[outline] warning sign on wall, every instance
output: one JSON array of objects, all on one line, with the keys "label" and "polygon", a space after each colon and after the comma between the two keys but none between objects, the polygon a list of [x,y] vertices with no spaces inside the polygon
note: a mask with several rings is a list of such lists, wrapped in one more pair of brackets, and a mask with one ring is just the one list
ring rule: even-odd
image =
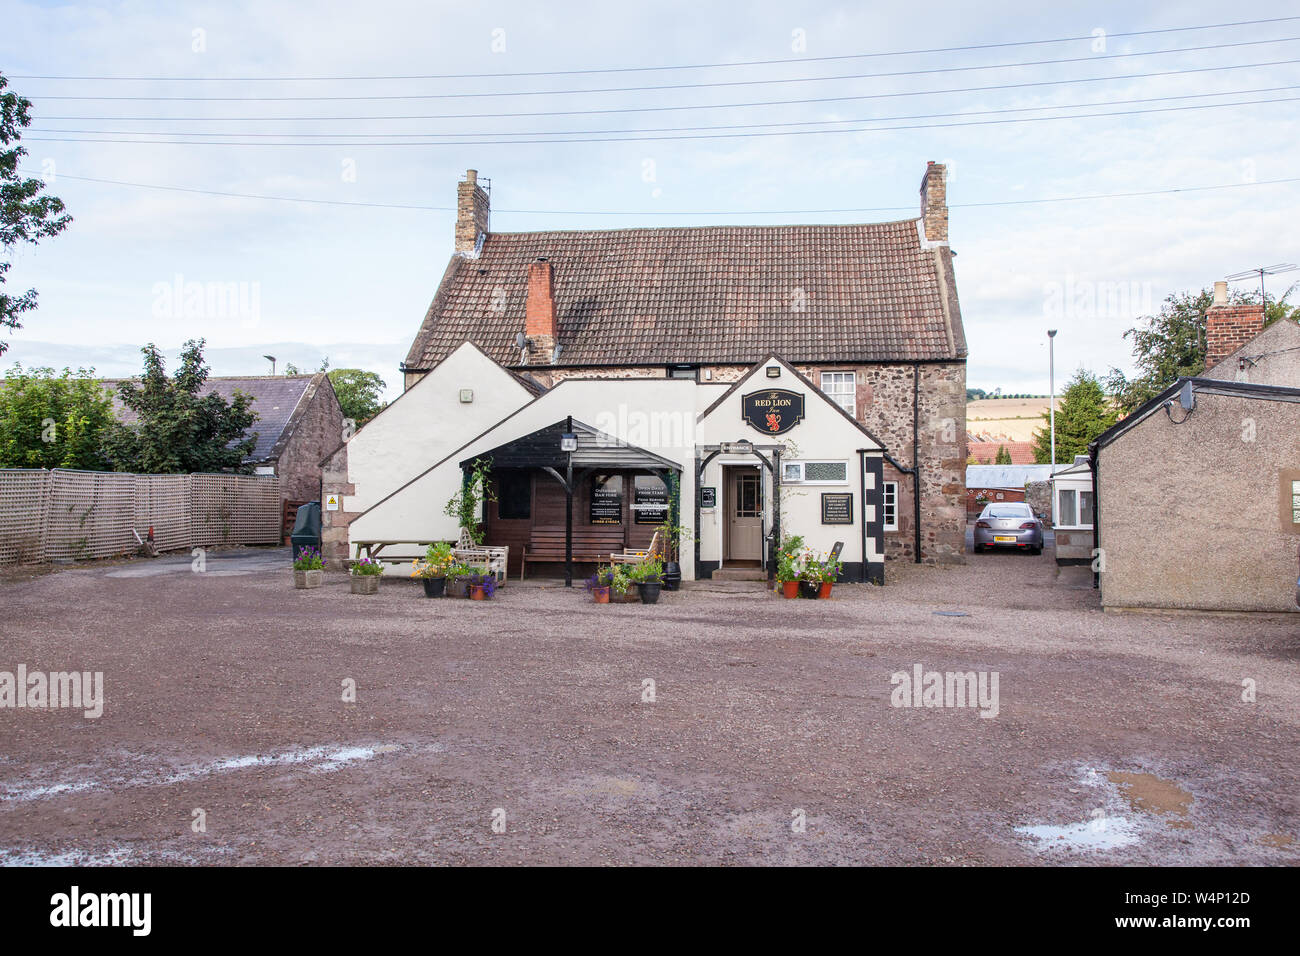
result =
[{"label": "warning sign on wall", "polygon": [[326,511],[335,511],[339,510],[339,499],[338,495],[328,495],[326,498]]}]

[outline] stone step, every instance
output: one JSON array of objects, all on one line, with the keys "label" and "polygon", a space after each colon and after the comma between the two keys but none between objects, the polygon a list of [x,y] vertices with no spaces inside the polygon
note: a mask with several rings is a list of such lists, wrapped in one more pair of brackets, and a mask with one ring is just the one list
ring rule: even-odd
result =
[{"label": "stone step", "polygon": [[766,571],[760,568],[738,568],[728,569],[727,568],[715,570],[712,575],[712,580],[735,581],[766,581],[767,577]]}]

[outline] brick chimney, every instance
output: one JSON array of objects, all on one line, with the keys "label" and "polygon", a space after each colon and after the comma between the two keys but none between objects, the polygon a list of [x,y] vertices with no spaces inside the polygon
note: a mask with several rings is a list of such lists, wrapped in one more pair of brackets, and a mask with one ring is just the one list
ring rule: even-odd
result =
[{"label": "brick chimney", "polygon": [[1206,370],[1211,369],[1263,331],[1264,324],[1264,309],[1262,304],[1249,303],[1229,304],[1226,281],[1216,281],[1214,285],[1214,296],[1213,303],[1206,313]]},{"label": "brick chimney", "polygon": [[558,338],[558,328],[553,291],[553,269],[551,263],[543,256],[528,265],[525,313],[525,335],[529,341],[527,352],[529,364],[553,364],[554,351]]},{"label": "brick chimney", "polygon": [[480,236],[485,236],[489,231],[489,221],[490,205],[488,193],[477,182],[477,170],[468,169],[465,180],[457,184],[457,219],[455,227],[455,252],[463,254],[475,252]]},{"label": "brick chimney", "polygon": [[926,242],[948,244],[948,209],[946,203],[946,165],[929,161],[920,187],[921,205],[921,216]]}]

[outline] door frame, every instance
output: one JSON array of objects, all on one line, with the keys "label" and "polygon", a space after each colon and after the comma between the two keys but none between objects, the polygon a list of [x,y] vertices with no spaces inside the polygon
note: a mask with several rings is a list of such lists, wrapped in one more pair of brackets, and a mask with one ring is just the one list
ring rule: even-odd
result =
[{"label": "door frame", "polygon": [[[733,463],[723,463],[722,468],[723,500],[723,512],[724,518],[721,529],[722,536],[719,567],[726,567],[729,562],[737,560],[750,561],[757,561],[760,568],[766,567],[765,549],[763,545],[767,527],[767,509],[769,496],[764,481],[764,471],[761,464]],[[757,476],[761,501],[759,520],[759,555],[757,559],[737,559],[731,556],[733,514],[735,506],[735,486],[738,475],[742,472],[752,473]]]}]

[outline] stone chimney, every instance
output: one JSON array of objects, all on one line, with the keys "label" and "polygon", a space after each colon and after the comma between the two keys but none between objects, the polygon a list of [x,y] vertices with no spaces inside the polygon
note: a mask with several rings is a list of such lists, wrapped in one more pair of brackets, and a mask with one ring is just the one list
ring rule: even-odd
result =
[{"label": "stone chimney", "polygon": [[1206,370],[1212,369],[1223,360],[1262,332],[1264,325],[1264,309],[1262,304],[1251,303],[1229,304],[1226,281],[1217,281],[1214,285],[1214,296],[1213,303],[1206,313]]},{"label": "stone chimney", "polygon": [[457,219],[455,227],[455,252],[463,254],[472,253],[476,250],[480,237],[488,235],[490,206],[488,193],[477,183],[477,170],[468,169],[465,180],[457,185]]},{"label": "stone chimney", "polygon": [[930,161],[927,166],[920,188],[921,204],[921,216],[926,242],[948,244],[948,209],[946,203],[946,166]]},{"label": "stone chimney", "polygon": [[527,364],[553,364],[555,347],[558,341],[558,327],[553,290],[553,269],[551,263],[543,256],[528,265],[525,313],[525,335],[528,340],[527,353]]}]

